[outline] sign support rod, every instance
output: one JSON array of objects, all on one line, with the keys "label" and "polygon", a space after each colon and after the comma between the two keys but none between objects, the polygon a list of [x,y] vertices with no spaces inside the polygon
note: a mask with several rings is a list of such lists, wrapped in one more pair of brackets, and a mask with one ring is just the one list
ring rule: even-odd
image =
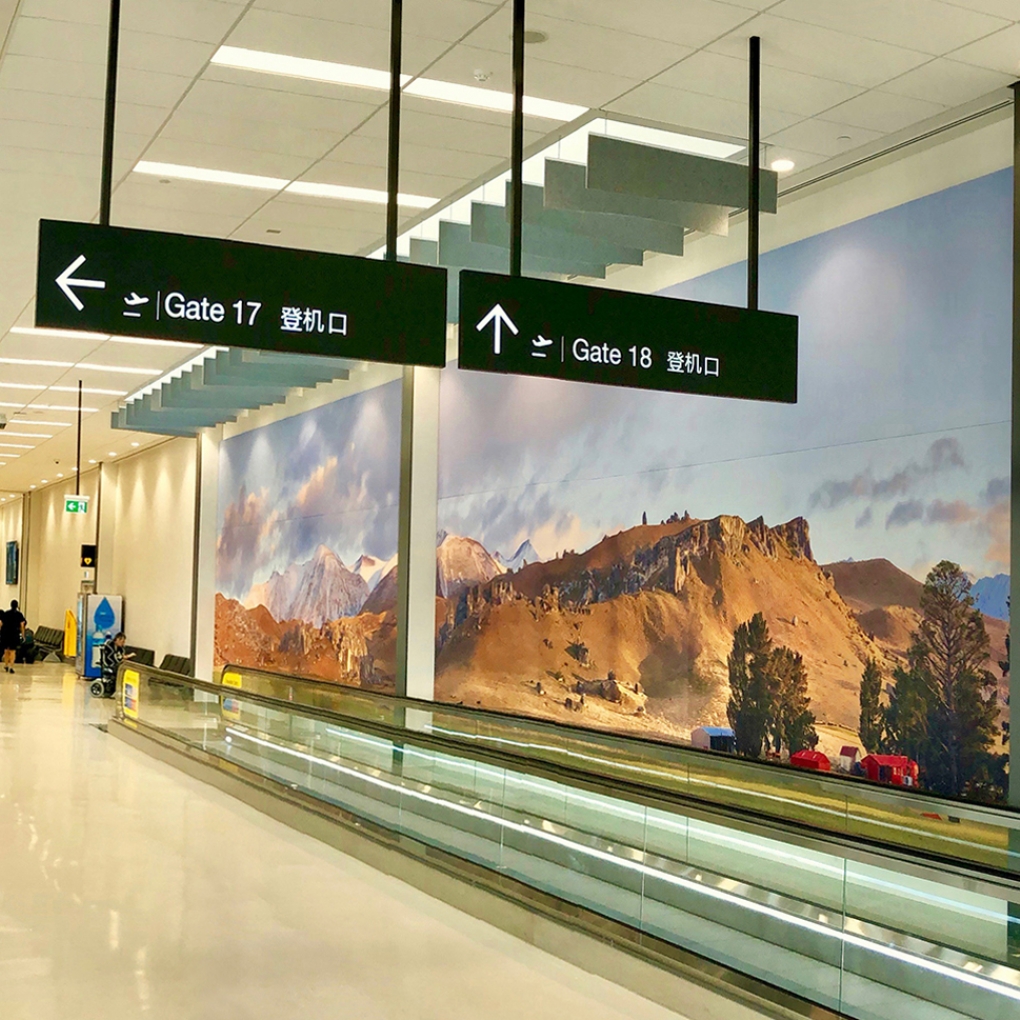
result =
[{"label": "sign support rod", "polygon": [[[1012,367],[1011,506],[1011,564],[1020,565],[1020,416],[1016,413],[1020,402],[1020,81],[1012,85],[1014,95],[1013,222]],[[1012,807],[1020,807],[1020,763],[1016,763],[1017,767],[1010,769],[1009,802]],[[1011,705],[1020,705],[1020,670],[1014,670],[1010,661],[1009,684]],[[1020,713],[1014,713],[1014,720],[1011,724],[1009,747],[1011,755],[1018,753],[1020,745]],[[1010,596],[1010,633],[1020,625],[1020,600]],[[1020,928],[1014,934],[1015,950],[1020,957]],[[1020,853],[1020,833],[1013,832],[1016,845],[1011,848]],[[1006,657],[1012,659],[1011,650]],[[1020,916],[1015,923],[1020,926]]]},{"label": "sign support rod", "polygon": [[112,189],[115,118],[119,45],[121,0],[110,0],[110,11],[105,99],[101,181],[100,212],[100,224],[106,226],[110,224]]},{"label": "sign support rod", "polygon": [[511,197],[510,276],[522,276],[523,171],[523,114],[525,58],[524,54],[525,0],[513,0],[513,23],[512,46],[513,81],[512,143],[511,148]]},{"label": "sign support rod", "polygon": [[398,203],[401,88],[402,46],[402,0],[391,0],[390,75],[387,170],[386,246],[385,258],[389,261],[397,261]]},{"label": "sign support rod", "polygon": [[748,163],[749,172],[747,278],[747,308],[756,311],[759,305],[759,239],[760,217],[760,99],[760,37],[752,36],[749,41],[749,130]]},{"label": "sign support rod", "polygon": [[82,412],[82,380],[78,380],[78,386],[76,457],[75,465],[76,471],[76,484],[75,495],[80,497],[81,457]]}]

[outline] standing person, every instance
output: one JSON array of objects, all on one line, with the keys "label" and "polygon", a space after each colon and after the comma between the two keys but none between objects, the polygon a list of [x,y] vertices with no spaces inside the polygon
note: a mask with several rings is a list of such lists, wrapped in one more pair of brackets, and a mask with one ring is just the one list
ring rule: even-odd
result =
[{"label": "standing person", "polygon": [[0,648],[2,648],[4,669],[8,673],[15,673],[14,666],[17,651],[22,642],[27,622],[20,610],[18,600],[12,600],[9,610],[0,615]]}]

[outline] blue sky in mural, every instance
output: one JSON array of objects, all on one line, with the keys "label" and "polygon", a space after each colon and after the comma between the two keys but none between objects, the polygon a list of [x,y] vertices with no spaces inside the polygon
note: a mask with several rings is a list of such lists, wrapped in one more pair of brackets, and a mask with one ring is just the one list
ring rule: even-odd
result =
[{"label": "blue sky in mural", "polygon": [[[480,540],[491,551],[511,552],[527,537],[544,557],[590,546],[606,533],[687,510],[702,519],[725,513],[774,524],[801,515],[808,518],[817,560],[885,557],[919,577],[938,559],[953,558],[977,576],[1008,570],[1010,410],[1011,175],[1005,170],[765,254],[761,262],[762,307],[797,313],[801,324],[799,403],[794,407],[645,392],[445,370],[442,395],[439,527]],[[743,263],[669,289],[670,295],[735,304],[744,302]]]},{"label": "blue sky in mural", "polygon": [[253,583],[263,582],[273,572],[310,559],[319,545],[328,546],[349,568],[364,552],[384,561],[396,554],[399,481],[400,383],[395,381],[225,440],[221,445],[217,561],[217,589],[226,596],[243,599]]}]

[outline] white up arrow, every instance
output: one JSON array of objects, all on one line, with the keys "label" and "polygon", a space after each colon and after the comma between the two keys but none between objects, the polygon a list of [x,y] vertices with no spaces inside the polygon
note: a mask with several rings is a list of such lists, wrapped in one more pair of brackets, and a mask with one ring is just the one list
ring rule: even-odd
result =
[{"label": "white up arrow", "polygon": [[501,351],[501,328],[504,324],[516,336],[519,330],[499,303],[497,303],[482,319],[476,326],[476,330],[480,332],[491,322],[493,323],[494,335],[494,354],[499,355]]},{"label": "white up arrow", "polygon": [[55,282],[78,311],[82,311],[84,307],[82,302],[72,288],[79,287],[98,289],[105,289],[106,285],[105,281],[82,279],[73,279],[74,272],[83,265],[86,260],[85,255],[80,255],[57,277]]}]

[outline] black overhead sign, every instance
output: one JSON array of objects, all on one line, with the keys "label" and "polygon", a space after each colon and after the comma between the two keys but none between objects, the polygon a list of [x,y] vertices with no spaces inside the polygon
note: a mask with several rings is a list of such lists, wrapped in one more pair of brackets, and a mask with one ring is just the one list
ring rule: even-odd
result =
[{"label": "black overhead sign", "polygon": [[791,403],[797,400],[798,321],[795,316],[548,281],[463,270],[460,276],[460,368],[540,376],[618,386]]},{"label": "black overhead sign", "polygon": [[43,219],[40,223],[36,311],[36,327],[61,328],[414,365],[443,366],[446,348],[446,271],[440,268],[167,233]]}]

